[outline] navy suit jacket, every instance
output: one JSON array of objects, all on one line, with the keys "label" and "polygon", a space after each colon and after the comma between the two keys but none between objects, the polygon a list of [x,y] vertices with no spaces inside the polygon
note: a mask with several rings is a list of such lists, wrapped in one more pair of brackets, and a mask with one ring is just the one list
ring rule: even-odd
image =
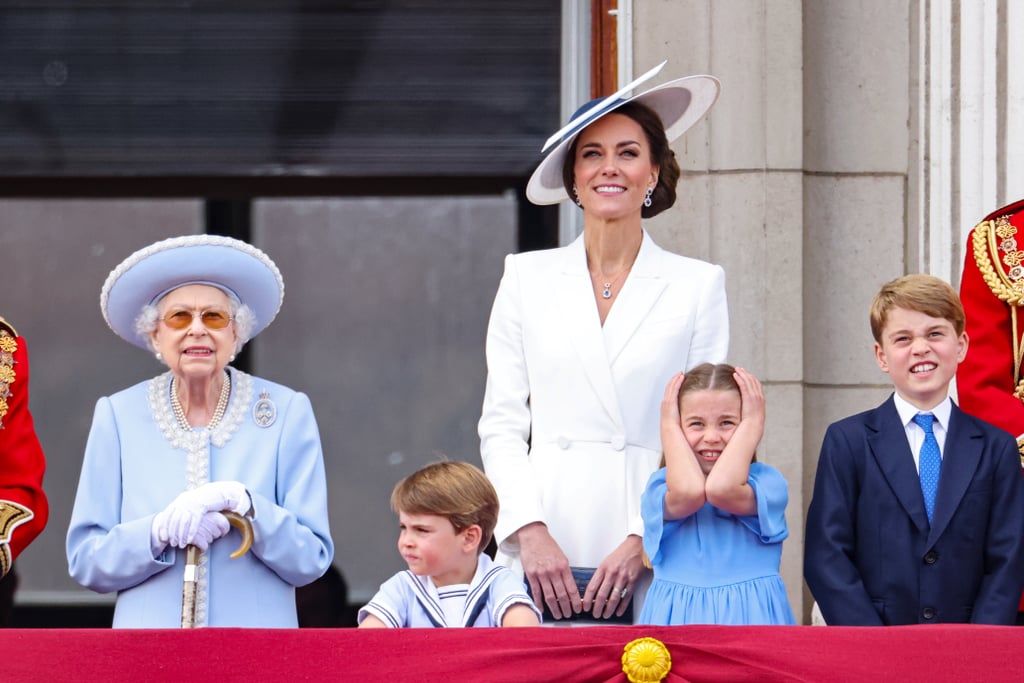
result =
[{"label": "navy suit jacket", "polygon": [[929,623],[969,623],[1014,624],[1024,581],[1024,486],[1015,438],[953,406],[943,452],[939,484],[931,527],[927,520],[920,483],[904,427],[891,397],[879,407],[831,424],[823,441],[806,527],[804,575],[828,625],[887,625]]}]

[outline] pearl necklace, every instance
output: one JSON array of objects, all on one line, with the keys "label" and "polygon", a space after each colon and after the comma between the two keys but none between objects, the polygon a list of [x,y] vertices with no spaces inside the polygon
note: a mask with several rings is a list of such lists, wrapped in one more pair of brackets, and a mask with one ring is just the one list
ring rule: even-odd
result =
[{"label": "pearl necklace", "polygon": [[[216,407],[207,428],[211,430],[218,426],[226,410],[231,390],[230,374],[225,371],[222,386]],[[193,427],[188,421],[182,406],[176,389],[177,381],[176,376],[170,383],[171,404],[172,409],[180,427],[184,430],[191,431]]]}]

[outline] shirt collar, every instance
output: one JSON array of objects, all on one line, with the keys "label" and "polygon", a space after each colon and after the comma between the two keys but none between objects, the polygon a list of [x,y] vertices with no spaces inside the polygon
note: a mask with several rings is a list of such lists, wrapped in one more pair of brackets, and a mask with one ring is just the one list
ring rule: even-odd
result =
[{"label": "shirt collar", "polygon": [[930,413],[934,415],[935,420],[944,430],[948,431],[949,422],[951,413],[952,403],[948,393],[939,404],[928,410],[922,410],[914,406],[900,396],[898,392],[894,392],[894,402],[902,424],[907,427],[909,424],[918,413]]}]

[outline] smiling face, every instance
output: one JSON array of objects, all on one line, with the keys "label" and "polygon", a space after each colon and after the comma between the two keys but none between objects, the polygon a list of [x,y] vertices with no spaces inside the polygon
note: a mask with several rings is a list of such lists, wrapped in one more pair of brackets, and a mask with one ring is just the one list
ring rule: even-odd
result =
[{"label": "smiling face", "polygon": [[612,219],[639,214],[648,189],[657,185],[658,169],[652,162],[650,146],[642,127],[628,116],[612,113],[601,118],[582,131],[576,141],[573,174],[577,196],[585,212],[604,219]]},{"label": "smiling face", "polygon": [[[233,322],[221,329],[210,329],[201,320],[201,313],[208,311],[215,311],[230,316],[230,300],[224,292],[216,287],[195,284],[183,286],[168,293],[157,305],[158,313],[157,325],[152,334],[153,348],[162,355],[164,361],[175,374],[185,380],[203,376],[213,376],[220,373],[229,362],[235,350],[237,338]],[[167,317],[186,313],[192,314],[192,322],[178,330],[167,322]]]},{"label": "smiling face", "polygon": [[429,576],[437,587],[470,582],[475,571],[479,535],[474,535],[475,526],[457,532],[448,517],[431,514],[413,514],[399,511],[400,533],[398,543],[398,550],[414,575]]},{"label": "smiling face", "polygon": [[739,393],[732,390],[707,389],[684,393],[680,400],[681,425],[684,435],[692,449],[705,476],[711,471],[739,424],[741,416],[741,398]]},{"label": "smiling face", "polygon": [[955,377],[958,364],[964,359],[968,345],[967,333],[957,334],[953,324],[946,319],[933,317],[918,311],[897,307],[890,310],[880,336],[881,341],[874,346],[877,363],[882,370],[890,375],[899,395],[920,410],[931,410],[947,396],[950,381]]}]

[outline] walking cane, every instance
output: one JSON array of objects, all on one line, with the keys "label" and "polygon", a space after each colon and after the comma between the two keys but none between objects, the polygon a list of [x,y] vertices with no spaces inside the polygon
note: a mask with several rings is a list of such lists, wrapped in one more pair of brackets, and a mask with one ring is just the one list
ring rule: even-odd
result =
[{"label": "walking cane", "polygon": [[[181,623],[181,628],[195,628],[196,597],[198,574],[198,566],[200,551],[195,545],[187,545],[186,550],[186,559],[184,575]],[[242,544],[229,556],[234,560],[244,555],[250,548],[253,540],[253,529],[249,519],[237,513],[230,511],[222,512],[232,526],[239,530],[242,535]]]}]

